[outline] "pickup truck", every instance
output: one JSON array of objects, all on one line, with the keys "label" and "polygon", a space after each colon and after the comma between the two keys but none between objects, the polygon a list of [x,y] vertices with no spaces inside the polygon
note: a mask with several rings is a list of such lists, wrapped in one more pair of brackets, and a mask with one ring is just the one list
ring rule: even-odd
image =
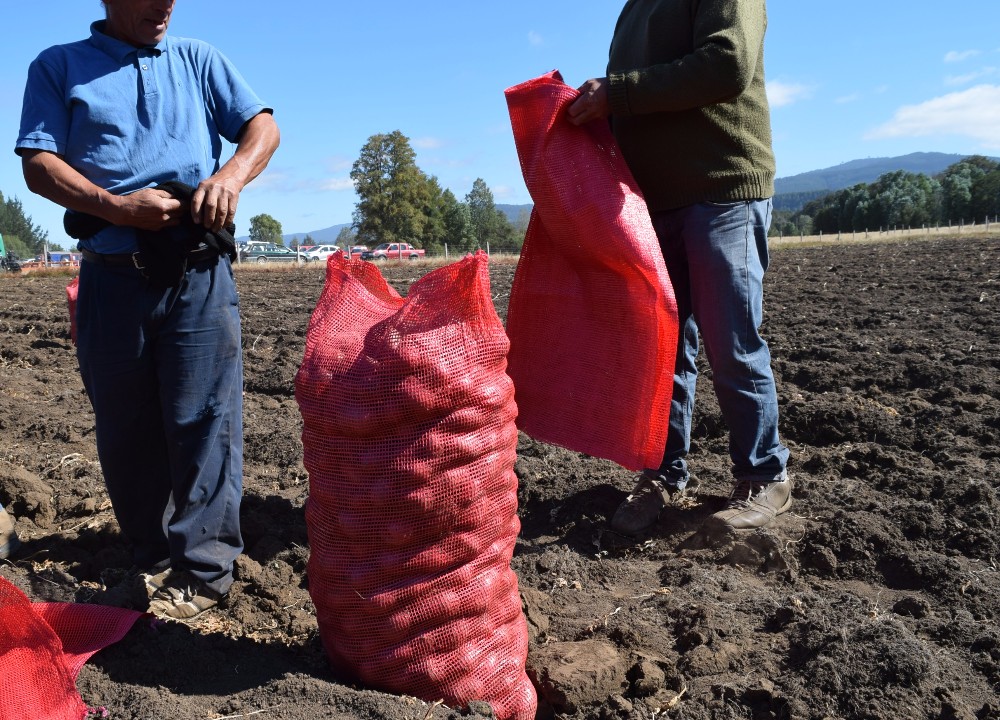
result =
[{"label": "pickup truck", "polygon": [[383,262],[392,259],[405,259],[414,260],[425,257],[425,250],[417,248],[407,243],[381,243],[372,250],[361,253],[361,259],[366,260],[371,260]]}]

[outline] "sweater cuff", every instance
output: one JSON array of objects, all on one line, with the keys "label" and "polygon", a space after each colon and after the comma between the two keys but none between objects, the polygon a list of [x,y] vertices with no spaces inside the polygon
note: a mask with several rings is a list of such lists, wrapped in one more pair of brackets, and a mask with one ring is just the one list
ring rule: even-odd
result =
[{"label": "sweater cuff", "polygon": [[608,75],[608,98],[611,111],[613,115],[624,116],[632,115],[628,103],[627,87],[625,74],[621,73],[612,73]]}]

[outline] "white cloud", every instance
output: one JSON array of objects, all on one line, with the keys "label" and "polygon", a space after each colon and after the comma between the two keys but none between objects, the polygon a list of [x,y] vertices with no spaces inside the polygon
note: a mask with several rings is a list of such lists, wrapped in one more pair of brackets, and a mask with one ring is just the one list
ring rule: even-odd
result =
[{"label": "white cloud", "polygon": [[771,107],[780,107],[789,105],[801,99],[808,98],[811,94],[811,89],[805,85],[794,83],[788,83],[780,81],[768,81],[766,87],[768,101]]},{"label": "white cloud", "polygon": [[544,45],[544,40],[542,36],[538,33],[534,31],[529,31],[528,38],[529,44],[536,47]]},{"label": "white cloud", "polygon": [[320,189],[327,191],[333,191],[354,190],[354,183],[352,179],[348,178],[332,178],[320,183]]},{"label": "white cloud", "polygon": [[441,139],[432,137],[424,137],[422,138],[417,138],[411,141],[414,148],[427,150],[436,149],[443,147],[444,143]]},{"label": "white cloud", "polygon": [[967,50],[965,51],[950,51],[945,54],[944,58],[944,62],[949,63],[960,62],[979,54],[979,50]]},{"label": "white cloud", "polygon": [[354,161],[352,159],[342,156],[332,156],[324,159],[324,166],[328,172],[337,173],[351,169]]},{"label": "white cloud", "polygon": [[967,85],[977,80],[995,75],[998,69],[994,67],[985,67],[979,70],[969,73],[963,75],[947,76],[944,81],[946,85],[954,86],[959,85]]},{"label": "white cloud", "polygon": [[868,133],[866,139],[905,137],[919,137],[933,135],[958,135],[973,138],[988,148],[1000,148],[1000,86],[984,84],[959,92],[952,93],[917,104],[899,108],[892,119]]}]

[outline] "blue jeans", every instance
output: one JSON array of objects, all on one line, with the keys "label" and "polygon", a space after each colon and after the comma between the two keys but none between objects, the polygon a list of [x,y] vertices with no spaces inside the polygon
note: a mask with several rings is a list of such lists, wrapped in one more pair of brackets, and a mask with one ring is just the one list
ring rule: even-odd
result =
[{"label": "blue jeans", "polygon": [[110,499],[123,534],[132,542],[136,563],[145,567],[170,557],[172,567],[189,571],[214,590],[224,593],[232,582],[233,562],[243,548],[239,520],[243,466],[242,383],[243,375],[239,299],[228,257],[199,262],[187,271],[178,287],[165,290],[151,287],[135,268],[105,266],[84,261],[81,268],[77,309],[78,331],[77,351],[83,382],[95,412],[97,449]]},{"label": "blue jeans", "polygon": [[652,218],[677,300],[679,331],[668,436],[661,468],[647,470],[647,474],[662,475],[667,482],[682,489],[690,479],[686,459],[689,449],[697,376],[696,358],[699,351],[699,332],[705,348],[718,401],[730,435],[729,449],[734,477],[770,480],[784,473],[789,453],[778,439],[778,405],[768,346],[758,333],[762,320],[763,276],[768,264],[767,232],[771,221],[771,200],[724,203],[702,203],[668,211],[655,212]]}]

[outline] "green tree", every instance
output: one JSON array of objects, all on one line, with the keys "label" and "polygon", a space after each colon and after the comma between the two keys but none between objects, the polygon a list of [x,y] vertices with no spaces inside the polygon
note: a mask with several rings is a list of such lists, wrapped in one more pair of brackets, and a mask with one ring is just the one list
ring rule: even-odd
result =
[{"label": "green tree", "polygon": [[477,178],[465,199],[469,207],[471,220],[475,237],[480,248],[503,252],[518,252],[523,242],[523,237],[517,238],[513,226],[502,212],[496,208],[492,192],[483,179]]},{"label": "green tree", "polygon": [[424,240],[428,206],[431,201],[432,187],[428,179],[415,163],[415,154],[407,137],[397,130],[391,133],[372,135],[363,147],[359,157],[352,166],[351,175],[359,200],[354,210],[353,225],[359,241],[371,245],[387,242],[409,242],[417,246]]},{"label": "green tree", "polygon": [[32,247],[23,242],[18,236],[0,233],[3,237],[5,251],[8,255],[12,254],[21,259],[25,259],[33,257],[41,253],[35,252]]},{"label": "green tree", "polygon": [[450,190],[445,190],[442,195],[444,233],[445,239],[450,251],[460,253],[470,252],[476,248],[476,237],[473,228],[469,206],[465,203],[459,201]]},{"label": "green tree", "polygon": [[31,218],[24,213],[23,206],[19,199],[13,198],[5,199],[0,192],[0,235],[3,235],[6,244],[10,249],[12,241],[18,241],[27,252],[22,253],[15,248],[14,253],[24,257],[34,256],[43,252],[48,233],[32,222]]},{"label": "green tree", "polygon": [[973,196],[977,184],[988,174],[1000,168],[1000,164],[984,156],[974,154],[950,166],[937,177],[942,189],[942,223],[951,222],[956,223],[973,220],[978,214],[973,208]]},{"label": "green tree", "polygon": [[283,244],[282,231],[282,226],[278,221],[268,214],[260,214],[250,218],[250,229],[249,236],[251,241],[260,242],[267,242],[279,245]]},{"label": "green tree", "polygon": [[356,244],[357,234],[351,226],[342,227],[336,236],[335,243],[346,251]]},{"label": "green tree", "polygon": [[974,220],[981,223],[987,216],[994,217],[1000,214],[1000,166],[998,168],[986,173],[977,179],[973,187],[970,205],[970,211]]},{"label": "green tree", "polygon": [[425,187],[422,195],[423,203],[421,210],[423,217],[420,235],[412,243],[430,252],[442,252],[445,239],[444,208],[443,190],[435,176],[425,176]]},{"label": "green tree", "polygon": [[941,187],[939,182],[921,173],[913,173],[905,171],[895,171],[883,175],[869,188],[869,192],[879,207],[883,226],[887,228],[894,227],[902,228],[936,224],[940,216],[941,196]]}]

